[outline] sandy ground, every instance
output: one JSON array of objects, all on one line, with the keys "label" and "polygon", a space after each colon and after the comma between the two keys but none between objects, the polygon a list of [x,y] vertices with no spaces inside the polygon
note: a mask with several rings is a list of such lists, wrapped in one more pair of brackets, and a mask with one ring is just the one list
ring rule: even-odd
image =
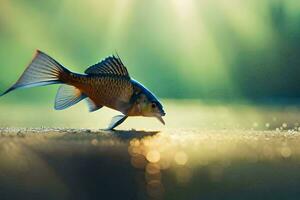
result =
[{"label": "sandy ground", "polygon": [[[82,107],[71,109],[65,112],[55,112],[46,106],[36,108],[24,106],[16,106],[14,110],[9,106],[1,105],[0,127],[0,193],[1,199],[134,199],[300,199],[300,153],[299,110],[295,107],[212,106],[195,103],[190,103],[167,102],[167,126],[163,127],[155,120],[143,118],[131,119],[123,125],[116,131],[105,131],[98,128],[105,126],[114,114],[107,110],[97,113],[90,114],[82,111]],[[20,127],[42,127],[40,128],[18,128]],[[47,127],[66,127],[64,128],[45,128]]]},{"label": "sandy ground", "polygon": [[24,129],[2,128],[0,143],[0,187],[1,199],[31,199],[35,198],[48,199],[105,199],[109,198],[124,199],[268,199],[298,199],[300,182],[300,132],[294,131],[215,130],[166,130],[161,132],[133,131],[106,131],[86,129]]}]

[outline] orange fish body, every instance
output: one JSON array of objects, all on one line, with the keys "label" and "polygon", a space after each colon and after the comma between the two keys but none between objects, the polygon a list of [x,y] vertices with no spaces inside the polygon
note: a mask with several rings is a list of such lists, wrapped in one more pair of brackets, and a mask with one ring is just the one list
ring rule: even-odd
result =
[{"label": "orange fish body", "polygon": [[122,78],[114,77],[89,76],[79,75],[75,74],[71,74],[71,78],[68,80],[68,84],[73,85],[77,88],[83,93],[87,95],[98,108],[104,106],[120,111],[124,114],[130,106],[129,102],[133,94],[133,87],[130,80]]},{"label": "orange fish body", "polygon": [[162,118],[165,114],[161,104],[155,96],[144,86],[130,77],[126,68],[119,57],[111,56],[96,64],[88,68],[85,72],[85,74],[79,74],[71,72],[45,53],[38,51],[30,64],[15,84],[0,96],[19,88],[39,86],[53,84],[62,84],[57,93],[55,101],[55,109],[62,110],[74,105],[85,98],[88,103],[90,112],[95,111],[105,106],[118,111],[124,114],[114,117],[108,129],[112,129],[120,124],[129,116],[140,116],[155,117],[164,123]]}]

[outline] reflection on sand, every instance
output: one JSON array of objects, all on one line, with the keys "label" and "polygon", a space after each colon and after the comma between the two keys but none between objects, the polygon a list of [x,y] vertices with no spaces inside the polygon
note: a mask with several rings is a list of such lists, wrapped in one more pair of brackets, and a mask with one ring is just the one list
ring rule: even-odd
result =
[{"label": "reflection on sand", "polygon": [[299,140],[299,132],[292,131],[284,133],[267,131],[263,132],[244,131],[244,134],[240,134],[240,131],[206,131],[197,134],[192,131],[185,131],[161,132],[154,135],[141,138],[134,138],[129,141],[128,151],[131,157],[131,163],[134,168],[139,169],[143,169],[148,194],[152,197],[159,198],[163,197],[164,189],[163,181],[164,171],[171,171],[176,177],[177,184],[182,185],[188,185],[193,177],[193,172],[199,173],[203,168],[203,173],[207,174],[211,182],[222,182],[224,171],[240,162],[245,162],[251,164],[265,162],[280,162],[289,159],[293,156],[299,160],[300,147],[295,140],[289,140],[292,138]]}]

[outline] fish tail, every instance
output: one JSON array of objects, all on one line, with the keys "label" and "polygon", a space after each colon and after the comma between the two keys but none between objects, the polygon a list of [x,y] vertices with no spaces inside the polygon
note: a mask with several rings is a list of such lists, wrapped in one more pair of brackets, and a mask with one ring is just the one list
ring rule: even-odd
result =
[{"label": "fish tail", "polygon": [[49,56],[39,50],[37,50],[35,55],[33,59],[29,65],[25,70],[21,76],[16,83],[2,94],[0,96],[2,96],[16,89],[21,88],[27,88],[39,86],[43,86],[47,85],[54,84],[66,83],[71,72],[59,63]]}]

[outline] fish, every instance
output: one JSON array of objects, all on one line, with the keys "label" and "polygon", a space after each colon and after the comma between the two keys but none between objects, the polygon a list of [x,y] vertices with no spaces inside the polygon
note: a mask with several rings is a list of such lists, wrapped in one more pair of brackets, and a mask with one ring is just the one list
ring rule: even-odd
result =
[{"label": "fish", "polygon": [[90,112],[94,112],[104,107],[119,111],[121,114],[112,118],[107,130],[112,130],[124,122],[128,117],[137,116],[152,117],[157,118],[162,124],[166,124],[163,118],[166,114],[161,103],[155,95],[141,83],[131,77],[127,69],[118,55],[112,55],[89,67],[85,70],[83,74],[72,72],[47,54],[37,49],[32,60],[15,84],[0,95],[3,96],[10,92],[20,88],[27,88],[57,84],[61,84],[56,94],[54,108],[57,110],[64,110],[74,105],[83,100],[86,101]]}]

